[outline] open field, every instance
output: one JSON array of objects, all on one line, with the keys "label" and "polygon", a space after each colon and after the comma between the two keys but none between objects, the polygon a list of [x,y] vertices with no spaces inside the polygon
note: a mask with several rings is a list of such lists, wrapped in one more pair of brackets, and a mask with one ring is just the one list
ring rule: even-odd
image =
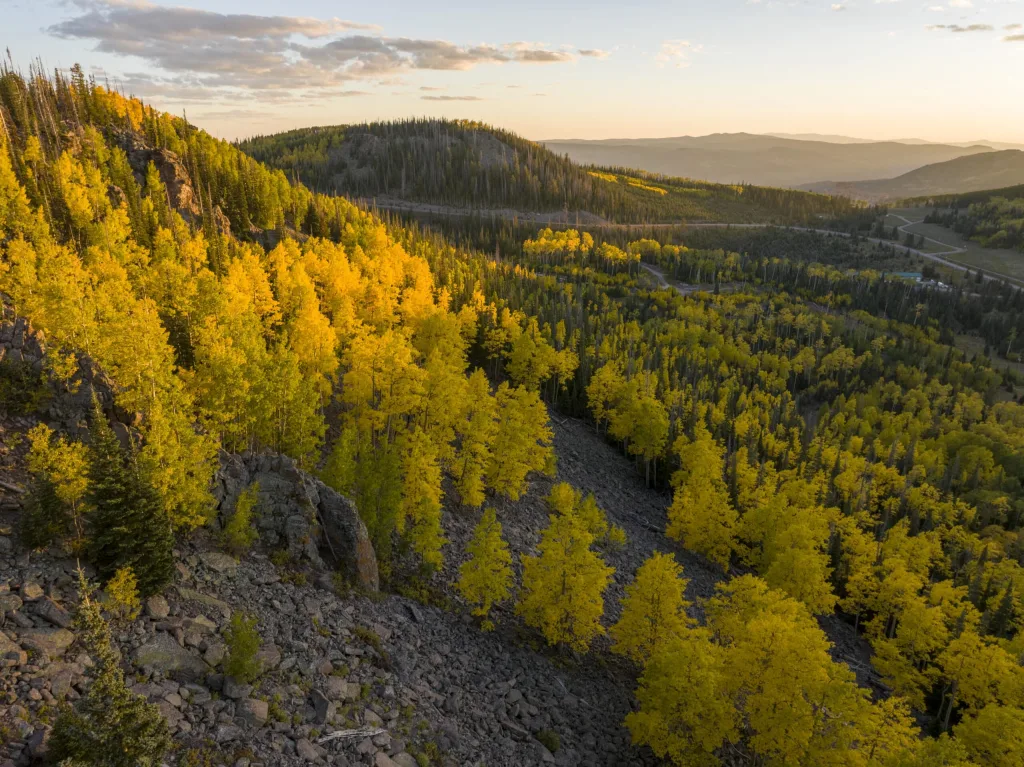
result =
[{"label": "open field", "polygon": [[1016,282],[1024,284],[1024,254],[1013,250],[985,248],[972,241],[962,239],[958,233],[940,225],[919,223],[908,224],[905,222],[920,222],[931,209],[925,208],[892,209],[886,219],[886,226],[900,226],[902,231],[924,236],[929,239],[924,250],[928,252],[941,254],[940,243],[948,246],[947,251],[959,250],[944,256],[947,260],[975,269],[980,268],[986,272],[1005,276]]}]

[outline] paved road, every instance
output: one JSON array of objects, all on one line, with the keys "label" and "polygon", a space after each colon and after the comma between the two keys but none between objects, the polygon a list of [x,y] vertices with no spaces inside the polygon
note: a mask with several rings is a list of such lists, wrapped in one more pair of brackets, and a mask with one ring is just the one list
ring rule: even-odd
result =
[{"label": "paved road", "polygon": [[[569,220],[559,221],[560,214],[527,214],[506,209],[489,209],[471,210],[445,206],[410,203],[402,201],[360,200],[361,204],[369,204],[379,209],[460,217],[473,216],[513,219],[523,223],[564,226],[578,225]],[[761,223],[688,222],[653,224],[625,224],[609,222],[591,214],[585,214],[593,219],[600,219],[595,223],[581,220],[578,226],[590,228],[628,229],[711,228],[753,229],[764,228],[779,228],[830,236],[851,237],[850,233],[809,227],[789,226],[769,222]],[[928,237],[924,239],[950,249],[939,253],[931,253],[887,240],[865,237],[866,241],[893,246],[957,271],[976,271],[978,267],[951,260],[946,257],[967,252],[966,248],[961,248]],[[1020,288],[1021,281],[1009,276],[994,272],[984,271],[984,279],[1002,281]],[[908,228],[923,221],[912,221],[902,216],[891,214],[907,223],[899,227],[899,231],[905,233]]]}]

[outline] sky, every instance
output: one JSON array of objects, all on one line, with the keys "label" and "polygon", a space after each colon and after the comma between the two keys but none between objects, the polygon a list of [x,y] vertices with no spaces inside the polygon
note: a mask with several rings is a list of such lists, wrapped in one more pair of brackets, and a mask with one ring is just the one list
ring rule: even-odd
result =
[{"label": "sky", "polygon": [[532,139],[680,136],[721,132],[838,134],[873,139],[919,138],[934,141],[986,140],[1024,143],[1024,0],[634,0],[628,3],[605,0],[453,0],[378,0],[361,3],[321,0],[0,0],[0,39],[20,69],[38,57],[48,70],[80,63],[90,74],[163,110],[179,114],[215,135],[231,139],[296,127],[432,116],[482,120]]}]

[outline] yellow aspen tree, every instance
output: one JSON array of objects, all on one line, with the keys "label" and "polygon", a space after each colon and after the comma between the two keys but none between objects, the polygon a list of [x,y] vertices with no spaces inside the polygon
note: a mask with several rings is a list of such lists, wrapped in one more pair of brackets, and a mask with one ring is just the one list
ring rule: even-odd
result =
[{"label": "yellow aspen tree", "polygon": [[989,704],[976,713],[965,718],[954,730],[955,737],[966,749],[969,755],[979,763],[988,767],[1020,767],[1024,762],[1024,712],[1021,708]]},{"label": "yellow aspen tree", "polygon": [[684,634],[692,622],[685,610],[690,604],[685,598],[685,591],[688,581],[682,577],[682,569],[672,555],[656,552],[638,569],[633,583],[626,587],[626,596],[622,603],[621,617],[609,632],[613,640],[613,652],[627,656],[643,667],[675,638]]},{"label": "yellow aspen tree", "polygon": [[497,408],[484,370],[478,368],[469,376],[463,410],[456,426],[456,432],[459,439],[459,448],[451,471],[463,506],[479,507],[485,499],[485,474],[491,459],[491,444],[497,430]]},{"label": "yellow aspen tree", "polygon": [[539,629],[550,645],[565,643],[578,652],[586,652],[593,638],[605,632],[600,622],[604,609],[603,594],[615,569],[605,565],[598,555],[590,549],[594,538],[574,515],[552,515],[538,548],[538,556],[523,556],[523,594],[517,610],[527,624]]},{"label": "yellow aspen tree", "polygon": [[678,440],[676,449],[680,457],[681,467],[672,478],[675,492],[668,514],[667,535],[681,541],[685,547],[701,554],[725,569],[737,544],[735,536],[738,520],[737,514],[730,504],[723,474],[723,457],[722,450],[701,425],[692,441]]},{"label": "yellow aspen tree", "polygon": [[88,487],[88,462],[86,445],[78,442],[71,442],[61,435],[54,443],[52,430],[44,424],[39,424],[27,433],[29,443],[28,468],[34,475],[44,476],[52,482],[57,496],[71,512],[76,541],[82,541],[83,527],[81,517],[81,504]]},{"label": "yellow aspen tree", "polygon": [[442,506],[441,472],[435,447],[426,433],[417,427],[411,432],[406,432],[401,440],[402,456],[402,508],[397,527],[400,533],[406,526],[413,549],[430,569],[440,569],[443,564],[442,547],[446,542],[441,524]]},{"label": "yellow aspen tree", "polygon": [[548,424],[547,410],[537,394],[522,387],[510,388],[507,383],[501,383],[495,395],[495,402],[497,410],[497,429],[490,450],[491,454],[487,470],[487,483],[494,491],[502,494],[513,500],[518,500],[526,489],[526,480],[530,472],[547,470],[554,454],[551,445],[552,433]]},{"label": "yellow aspen tree", "polygon": [[502,529],[493,509],[486,508],[467,547],[469,559],[460,566],[457,587],[462,596],[474,607],[472,614],[482,619],[481,628],[486,631],[493,630],[494,625],[489,616],[492,606],[509,598],[512,580],[511,555],[507,544],[502,537]]},{"label": "yellow aspen tree", "polygon": [[713,753],[725,744],[738,742],[739,736],[739,722],[729,687],[726,671],[727,657],[724,650],[712,642],[710,632],[703,628],[692,628],[671,639],[647,662],[636,693],[639,710],[627,715],[625,722],[634,743],[647,745],[658,755],[681,767],[714,767],[721,763]]}]

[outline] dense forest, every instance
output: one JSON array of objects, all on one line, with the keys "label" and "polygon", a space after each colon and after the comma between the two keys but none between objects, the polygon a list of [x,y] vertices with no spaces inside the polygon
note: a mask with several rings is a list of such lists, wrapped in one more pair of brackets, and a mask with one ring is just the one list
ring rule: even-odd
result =
[{"label": "dense forest", "polygon": [[[38,425],[30,434],[33,485],[22,531],[40,547],[59,541],[94,564],[109,590],[127,581],[152,594],[171,580],[173,538],[211,524],[210,479],[218,452],[263,448],[284,452],[356,502],[389,583],[437,578],[446,553],[445,521],[452,508],[482,510],[457,587],[486,630],[492,603],[515,599],[518,619],[550,644],[586,654],[601,633],[637,668],[636,710],[625,721],[634,741],[678,765],[721,763],[904,767],[1018,765],[1024,760],[1024,569],[1024,413],[1012,376],[949,345],[950,322],[1007,340],[1021,323],[1020,293],[1002,285],[935,293],[868,270],[841,270],[810,258],[695,248],[649,237],[624,240],[573,230],[534,232],[504,254],[459,245],[431,230],[384,221],[342,198],[313,191],[195,127],[93,84],[76,68],[70,77],[0,73],[0,285],[6,307],[46,333],[48,362],[42,374],[13,358],[0,361],[1,392],[22,394],[40,375],[67,382],[84,355],[110,375],[117,409],[138,416],[126,447],[113,436],[98,401],[83,442]],[[519,497],[534,472],[550,471],[554,460],[547,407],[583,417],[634,460],[646,482],[672,490],[666,536],[732,574],[699,606],[685,601],[685,575],[672,556],[655,554],[635,573],[614,626],[601,621],[610,571],[600,553],[618,537],[592,499],[558,484],[548,500],[551,516],[535,555],[523,556],[517,583],[501,528],[516,523],[484,508],[495,496]],[[651,210],[595,188],[610,181],[516,155],[505,200],[603,201],[643,218]],[[869,640],[885,691],[874,697],[836,660],[816,617],[839,612]],[[366,174],[415,187],[419,173],[438,173],[423,191],[455,189],[447,153],[420,155],[402,141]],[[55,726],[54,757],[80,760],[90,721],[65,709]],[[708,287],[684,292],[660,283],[658,273]],[[2,404],[31,412],[40,402],[19,395]],[[245,524],[231,538],[240,552],[252,543]],[[168,744],[153,736],[146,756],[159,759]],[[306,156],[301,141],[289,138],[280,151]],[[329,149],[319,143],[309,152],[311,169]],[[106,651],[99,664],[116,676],[117,664]]]},{"label": "dense forest", "polygon": [[826,219],[847,215],[856,208],[849,200],[790,190],[750,186],[731,186],[662,176],[632,170],[585,168],[517,135],[476,122],[423,119],[361,125],[310,128],[248,139],[237,145],[247,154],[298,179],[315,190],[363,198],[383,197],[465,207],[549,212],[553,211],[584,212],[622,223],[697,221],[790,222]]}]

